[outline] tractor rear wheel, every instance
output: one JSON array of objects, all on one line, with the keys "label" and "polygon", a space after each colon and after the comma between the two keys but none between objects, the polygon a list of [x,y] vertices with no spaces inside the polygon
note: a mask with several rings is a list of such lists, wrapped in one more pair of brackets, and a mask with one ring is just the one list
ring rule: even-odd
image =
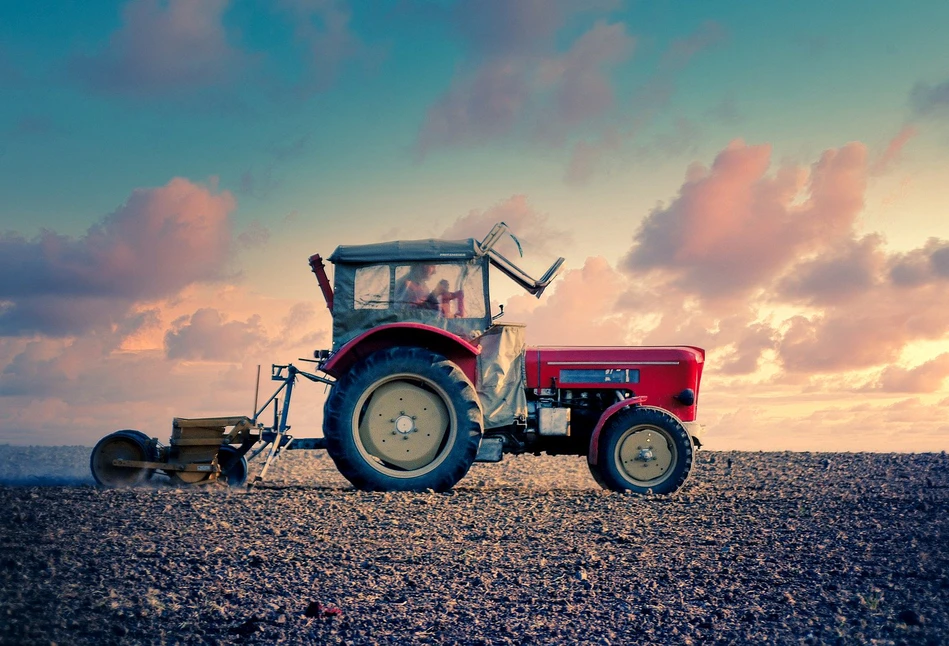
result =
[{"label": "tractor rear wheel", "polygon": [[691,438],[683,426],[674,416],[660,409],[648,407],[634,407],[618,413],[608,421],[601,434],[598,447],[597,464],[588,465],[594,478],[602,487],[618,491],[630,491],[642,494],[669,494],[675,492],[685,483],[693,464],[693,446]]},{"label": "tractor rear wheel", "polygon": [[139,461],[155,461],[157,457],[148,437],[140,431],[128,429],[115,432],[101,439],[93,449],[90,459],[90,467],[96,483],[103,487],[118,488],[134,486],[152,477],[154,470],[138,467],[123,467],[114,465],[113,460],[120,459]]},{"label": "tractor rear wheel", "polygon": [[474,387],[461,369],[443,356],[421,348],[395,347],[376,352],[358,363],[337,382],[324,408],[324,431],[328,451],[340,472],[358,489],[382,491],[405,490],[449,490],[465,475],[474,461],[482,436],[483,416]]}]

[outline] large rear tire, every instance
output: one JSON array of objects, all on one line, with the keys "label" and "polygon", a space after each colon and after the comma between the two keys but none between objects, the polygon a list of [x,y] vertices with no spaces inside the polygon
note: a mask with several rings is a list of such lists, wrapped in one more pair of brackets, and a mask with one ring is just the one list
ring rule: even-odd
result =
[{"label": "large rear tire", "polygon": [[324,431],[328,452],[341,473],[358,489],[380,491],[417,491],[429,489],[443,491],[450,489],[467,473],[477,454],[483,430],[483,416],[474,387],[460,368],[440,355],[421,348],[395,347],[376,352],[358,363],[336,383],[324,407]]},{"label": "large rear tire", "polygon": [[96,483],[101,486],[111,488],[131,487],[141,483],[152,477],[155,470],[135,467],[121,467],[113,464],[113,460],[120,459],[139,461],[156,461],[157,457],[154,445],[143,432],[128,429],[115,432],[101,439],[95,446],[90,457],[90,467]]},{"label": "large rear tire", "polygon": [[601,434],[598,447],[597,465],[589,465],[592,476],[602,487],[616,491],[630,491],[641,494],[670,494],[682,487],[691,472],[694,454],[692,441],[687,431],[675,417],[663,410],[649,407],[634,407],[620,412],[608,421]]}]

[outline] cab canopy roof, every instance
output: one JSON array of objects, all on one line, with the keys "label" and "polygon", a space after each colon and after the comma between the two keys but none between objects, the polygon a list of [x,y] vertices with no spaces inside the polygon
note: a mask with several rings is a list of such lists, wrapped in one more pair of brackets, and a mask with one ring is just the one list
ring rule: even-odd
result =
[{"label": "cab canopy roof", "polygon": [[328,259],[335,264],[352,264],[411,261],[436,261],[469,260],[482,256],[479,245],[473,238],[462,240],[449,240],[431,239],[387,242],[363,245],[339,245]]}]

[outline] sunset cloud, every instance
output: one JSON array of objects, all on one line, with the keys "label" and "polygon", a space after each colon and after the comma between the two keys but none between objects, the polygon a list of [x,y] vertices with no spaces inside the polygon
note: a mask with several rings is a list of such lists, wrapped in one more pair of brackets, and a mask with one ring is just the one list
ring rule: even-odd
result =
[{"label": "sunset cloud", "polygon": [[216,361],[239,361],[267,340],[259,316],[254,316],[245,321],[227,321],[221,312],[213,308],[201,308],[191,315],[180,318],[172,323],[172,329],[165,334],[166,351],[168,359],[178,359]]},{"label": "sunset cloud", "polygon": [[908,369],[898,365],[887,366],[882,372],[878,381],[873,388],[884,392],[907,393],[934,393],[940,390],[943,382],[949,375],[949,353],[944,353],[926,362]]},{"label": "sunset cloud", "polygon": [[918,130],[915,126],[907,125],[901,129],[899,133],[891,139],[886,148],[873,163],[870,170],[871,174],[875,175],[879,175],[888,171],[901,160],[903,150],[909,142],[918,135]]},{"label": "sunset cloud", "polygon": [[833,248],[836,243],[847,239],[863,204],[866,176],[866,148],[857,143],[826,152],[809,170],[786,166],[769,176],[771,146],[749,146],[736,141],[718,155],[710,169],[694,164],[674,201],[649,213],[636,235],[633,248],[622,263],[629,272],[659,269],[674,275],[677,286],[704,299],[744,297],[777,276],[795,258]]},{"label": "sunset cloud", "polygon": [[120,324],[133,302],[170,296],[194,282],[221,280],[228,275],[227,265],[232,246],[230,214],[236,206],[232,196],[177,177],[163,187],[135,190],[124,205],[88,229],[79,239],[47,231],[30,240],[13,233],[0,234],[0,336],[39,333],[54,335],[76,334],[100,326]]},{"label": "sunset cloud", "polygon": [[[565,242],[570,241],[570,235],[565,231],[559,229],[550,223],[548,216],[536,210],[529,202],[527,196],[522,194],[512,196],[487,209],[469,211],[466,215],[459,218],[440,235],[446,239],[461,239],[470,237],[479,240],[483,239],[496,223],[503,222],[507,224],[510,232],[518,239],[529,261],[537,261],[537,254],[551,254],[558,253]],[[498,244],[497,249],[512,259],[516,259],[519,253],[510,237],[504,237]]]}]

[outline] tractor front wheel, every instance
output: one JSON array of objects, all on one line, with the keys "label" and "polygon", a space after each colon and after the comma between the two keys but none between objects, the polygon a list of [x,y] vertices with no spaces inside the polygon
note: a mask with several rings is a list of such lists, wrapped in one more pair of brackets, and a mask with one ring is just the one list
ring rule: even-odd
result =
[{"label": "tractor front wheel", "polygon": [[111,488],[118,488],[134,486],[152,477],[154,470],[138,467],[126,467],[114,465],[113,461],[119,459],[135,461],[155,461],[157,457],[147,435],[137,430],[121,430],[104,437],[95,445],[90,458],[90,465],[93,477],[98,485]]},{"label": "tractor front wheel", "polygon": [[676,418],[661,409],[635,406],[618,413],[608,421],[599,438],[597,464],[589,464],[592,475],[601,486],[616,491],[630,491],[642,494],[669,494],[675,492],[685,483],[693,464],[693,444],[688,432]]},{"label": "tractor front wheel", "polygon": [[382,491],[405,490],[449,490],[465,475],[474,461],[482,436],[483,418],[474,387],[461,369],[441,355],[416,347],[393,347],[373,354],[358,363],[338,381],[326,403],[324,411],[324,430],[328,451],[340,472],[358,489]]}]

